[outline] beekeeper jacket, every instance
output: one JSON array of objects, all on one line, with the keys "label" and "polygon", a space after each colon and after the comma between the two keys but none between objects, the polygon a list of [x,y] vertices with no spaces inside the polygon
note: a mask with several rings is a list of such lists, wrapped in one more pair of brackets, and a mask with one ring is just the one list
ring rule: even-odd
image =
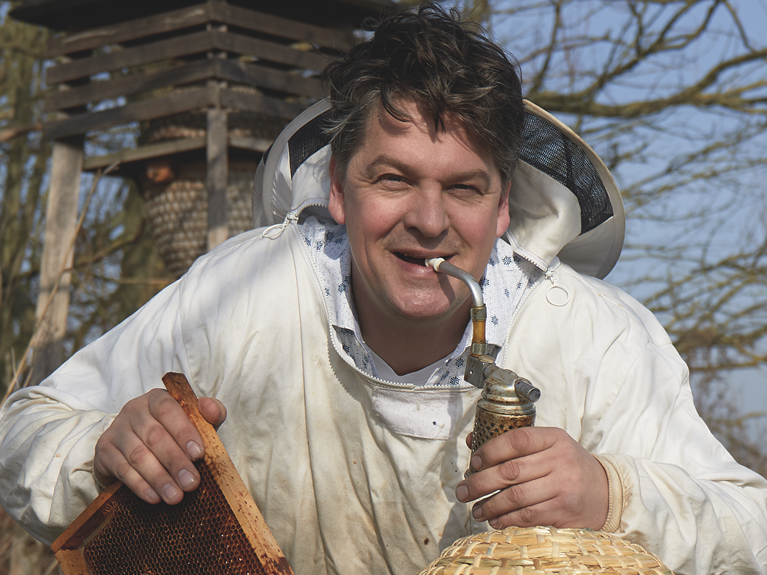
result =
[{"label": "beekeeper jacket", "polygon": [[[470,520],[470,506],[456,501],[455,489],[469,463],[466,443],[479,390],[465,384],[452,387],[416,387],[377,380],[358,370],[343,352],[329,321],[318,278],[294,214],[276,228],[255,230],[233,238],[198,260],[191,270],[122,324],[76,354],[40,386],[17,391],[3,408],[0,421],[0,496],[7,511],[37,537],[50,543],[100,492],[92,473],[94,446],[126,401],[161,385],[160,379],[168,370],[186,374],[198,396],[217,397],[228,407],[228,417],[218,433],[296,575],[324,573],[416,574],[458,537],[488,528]],[[767,482],[733,460],[695,413],[686,368],[655,318],[625,293],[601,281],[580,274],[554,257],[512,320],[497,363],[535,382],[542,392],[536,425],[559,427],[617,469],[622,496],[618,531],[656,553],[677,573],[755,573],[767,565]],[[399,405],[450,431],[407,435],[394,430],[379,407],[381,402]]]}]

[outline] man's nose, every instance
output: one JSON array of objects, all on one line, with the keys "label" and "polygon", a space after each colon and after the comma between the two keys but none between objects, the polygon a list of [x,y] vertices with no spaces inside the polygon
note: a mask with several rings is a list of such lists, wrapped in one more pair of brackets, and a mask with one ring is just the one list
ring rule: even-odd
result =
[{"label": "man's nose", "polygon": [[441,187],[425,187],[419,189],[412,197],[408,211],[405,217],[405,225],[410,228],[417,229],[424,237],[437,237],[449,228],[449,217]]}]

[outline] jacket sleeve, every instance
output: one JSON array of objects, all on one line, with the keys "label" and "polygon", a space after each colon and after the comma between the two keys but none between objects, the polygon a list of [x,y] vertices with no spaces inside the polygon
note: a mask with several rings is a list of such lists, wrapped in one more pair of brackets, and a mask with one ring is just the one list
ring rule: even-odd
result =
[{"label": "jacket sleeve", "polygon": [[179,287],[177,282],[167,288],[131,317],[102,337],[76,354],[40,385],[19,390],[8,399],[0,412],[0,499],[7,512],[37,538],[50,544],[97,495],[99,490],[92,473],[95,444],[124,404],[130,399],[162,385],[161,377],[168,371],[185,371],[188,366],[178,324]]},{"label": "jacket sleeve", "polygon": [[611,344],[597,364],[597,386],[586,397],[581,440],[592,452],[609,461],[618,472],[623,498],[619,532],[657,554],[678,574],[752,574],[767,570],[767,481],[756,473],[738,464],[712,434],[695,409],[687,369],[662,328],[649,312],[623,294],[617,307],[630,308],[628,326]]}]

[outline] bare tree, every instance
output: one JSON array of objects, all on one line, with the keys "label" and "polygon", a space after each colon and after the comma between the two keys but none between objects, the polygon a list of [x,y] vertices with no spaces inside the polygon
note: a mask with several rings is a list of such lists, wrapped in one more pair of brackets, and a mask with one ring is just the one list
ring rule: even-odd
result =
[{"label": "bare tree", "polygon": [[621,187],[629,219],[627,240],[622,259],[610,280],[626,288],[657,314],[690,367],[699,409],[715,432],[742,462],[767,473],[767,452],[754,437],[754,422],[764,421],[764,412],[739,412],[732,382],[749,378],[767,387],[767,244],[765,185],[767,173],[767,44],[761,32],[767,23],[767,3],[761,0],[737,3],[724,0],[481,0],[473,0],[458,5],[490,29],[496,39],[519,57],[527,98],[560,117],[585,138],[604,158]]}]

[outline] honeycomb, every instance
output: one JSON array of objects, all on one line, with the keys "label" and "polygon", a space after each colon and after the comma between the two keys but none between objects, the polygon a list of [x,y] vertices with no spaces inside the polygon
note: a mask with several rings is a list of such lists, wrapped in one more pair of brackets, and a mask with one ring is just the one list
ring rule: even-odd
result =
[{"label": "honeycomb", "polygon": [[197,574],[216,575],[220,574],[265,575],[265,570],[205,463],[196,464],[202,480],[198,489],[185,495],[181,503],[173,506],[162,504],[152,505],[143,501],[124,486],[117,490],[105,505],[101,515],[105,520],[95,534],[81,550],[89,568],[93,574],[137,575],[192,575]]}]

